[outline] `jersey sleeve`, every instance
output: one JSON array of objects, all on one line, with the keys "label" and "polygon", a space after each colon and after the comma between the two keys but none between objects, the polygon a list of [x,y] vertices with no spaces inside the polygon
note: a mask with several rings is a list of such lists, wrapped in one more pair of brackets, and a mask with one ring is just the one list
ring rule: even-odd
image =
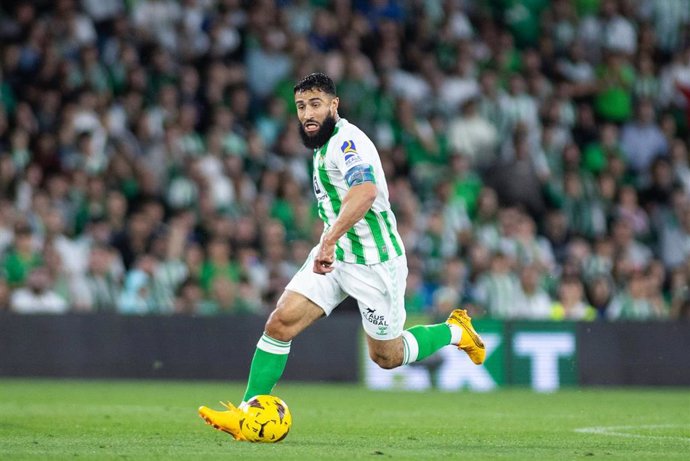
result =
[{"label": "jersey sleeve", "polygon": [[375,182],[374,170],[370,159],[374,152],[370,152],[371,148],[365,140],[358,139],[355,137],[343,137],[338,141],[338,145],[333,149],[333,161],[345,180],[349,187],[367,182]]}]

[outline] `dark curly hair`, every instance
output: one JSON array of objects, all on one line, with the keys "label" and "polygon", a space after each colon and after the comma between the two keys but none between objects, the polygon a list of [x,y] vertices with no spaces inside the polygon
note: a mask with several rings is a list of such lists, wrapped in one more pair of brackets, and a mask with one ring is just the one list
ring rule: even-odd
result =
[{"label": "dark curly hair", "polygon": [[317,72],[308,75],[298,82],[293,89],[294,93],[312,90],[319,90],[331,95],[336,96],[336,88],[332,79],[324,73]]}]

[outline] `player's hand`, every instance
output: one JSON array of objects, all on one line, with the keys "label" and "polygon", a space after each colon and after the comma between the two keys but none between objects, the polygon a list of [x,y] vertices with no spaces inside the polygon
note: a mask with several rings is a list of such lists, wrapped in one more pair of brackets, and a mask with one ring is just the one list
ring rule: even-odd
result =
[{"label": "player's hand", "polygon": [[314,260],[313,272],[324,275],[333,271],[334,269],[333,264],[334,260],[335,246],[334,244],[330,244],[323,240],[320,245],[319,250]]}]

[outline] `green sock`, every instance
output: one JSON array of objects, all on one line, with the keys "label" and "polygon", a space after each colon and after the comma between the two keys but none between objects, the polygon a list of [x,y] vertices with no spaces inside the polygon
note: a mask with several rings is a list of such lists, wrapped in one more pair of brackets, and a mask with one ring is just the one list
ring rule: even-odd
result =
[{"label": "green sock", "polygon": [[449,325],[442,323],[433,325],[418,325],[410,328],[403,332],[403,343],[404,347],[403,356],[403,364],[411,363],[416,361],[420,361],[447,345],[451,344],[452,335]]},{"label": "green sock", "polygon": [[270,337],[265,332],[259,341],[251,364],[247,387],[243,399],[245,402],[257,395],[263,395],[270,394],[276,384],[282,375],[287,362],[291,342],[283,342]]}]

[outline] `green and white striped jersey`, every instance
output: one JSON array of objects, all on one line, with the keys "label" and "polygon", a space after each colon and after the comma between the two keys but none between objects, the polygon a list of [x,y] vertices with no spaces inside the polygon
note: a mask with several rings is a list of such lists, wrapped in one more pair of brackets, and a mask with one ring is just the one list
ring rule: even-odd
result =
[{"label": "green and white striped jersey", "polygon": [[325,224],[325,232],[335,221],[340,211],[341,203],[349,189],[345,176],[352,168],[370,165],[373,171],[374,180],[378,193],[372,206],[363,219],[358,222],[337,241],[335,254],[336,259],[343,262],[370,265],[380,263],[402,255],[405,249],[397,230],[396,219],[390,208],[388,188],[378,153],[372,141],[356,126],[341,118],[337,123],[332,136],[326,144],[314,152],[313,164],[314,170],[313,179],[314,191],[317,199],[319,215]]}]

